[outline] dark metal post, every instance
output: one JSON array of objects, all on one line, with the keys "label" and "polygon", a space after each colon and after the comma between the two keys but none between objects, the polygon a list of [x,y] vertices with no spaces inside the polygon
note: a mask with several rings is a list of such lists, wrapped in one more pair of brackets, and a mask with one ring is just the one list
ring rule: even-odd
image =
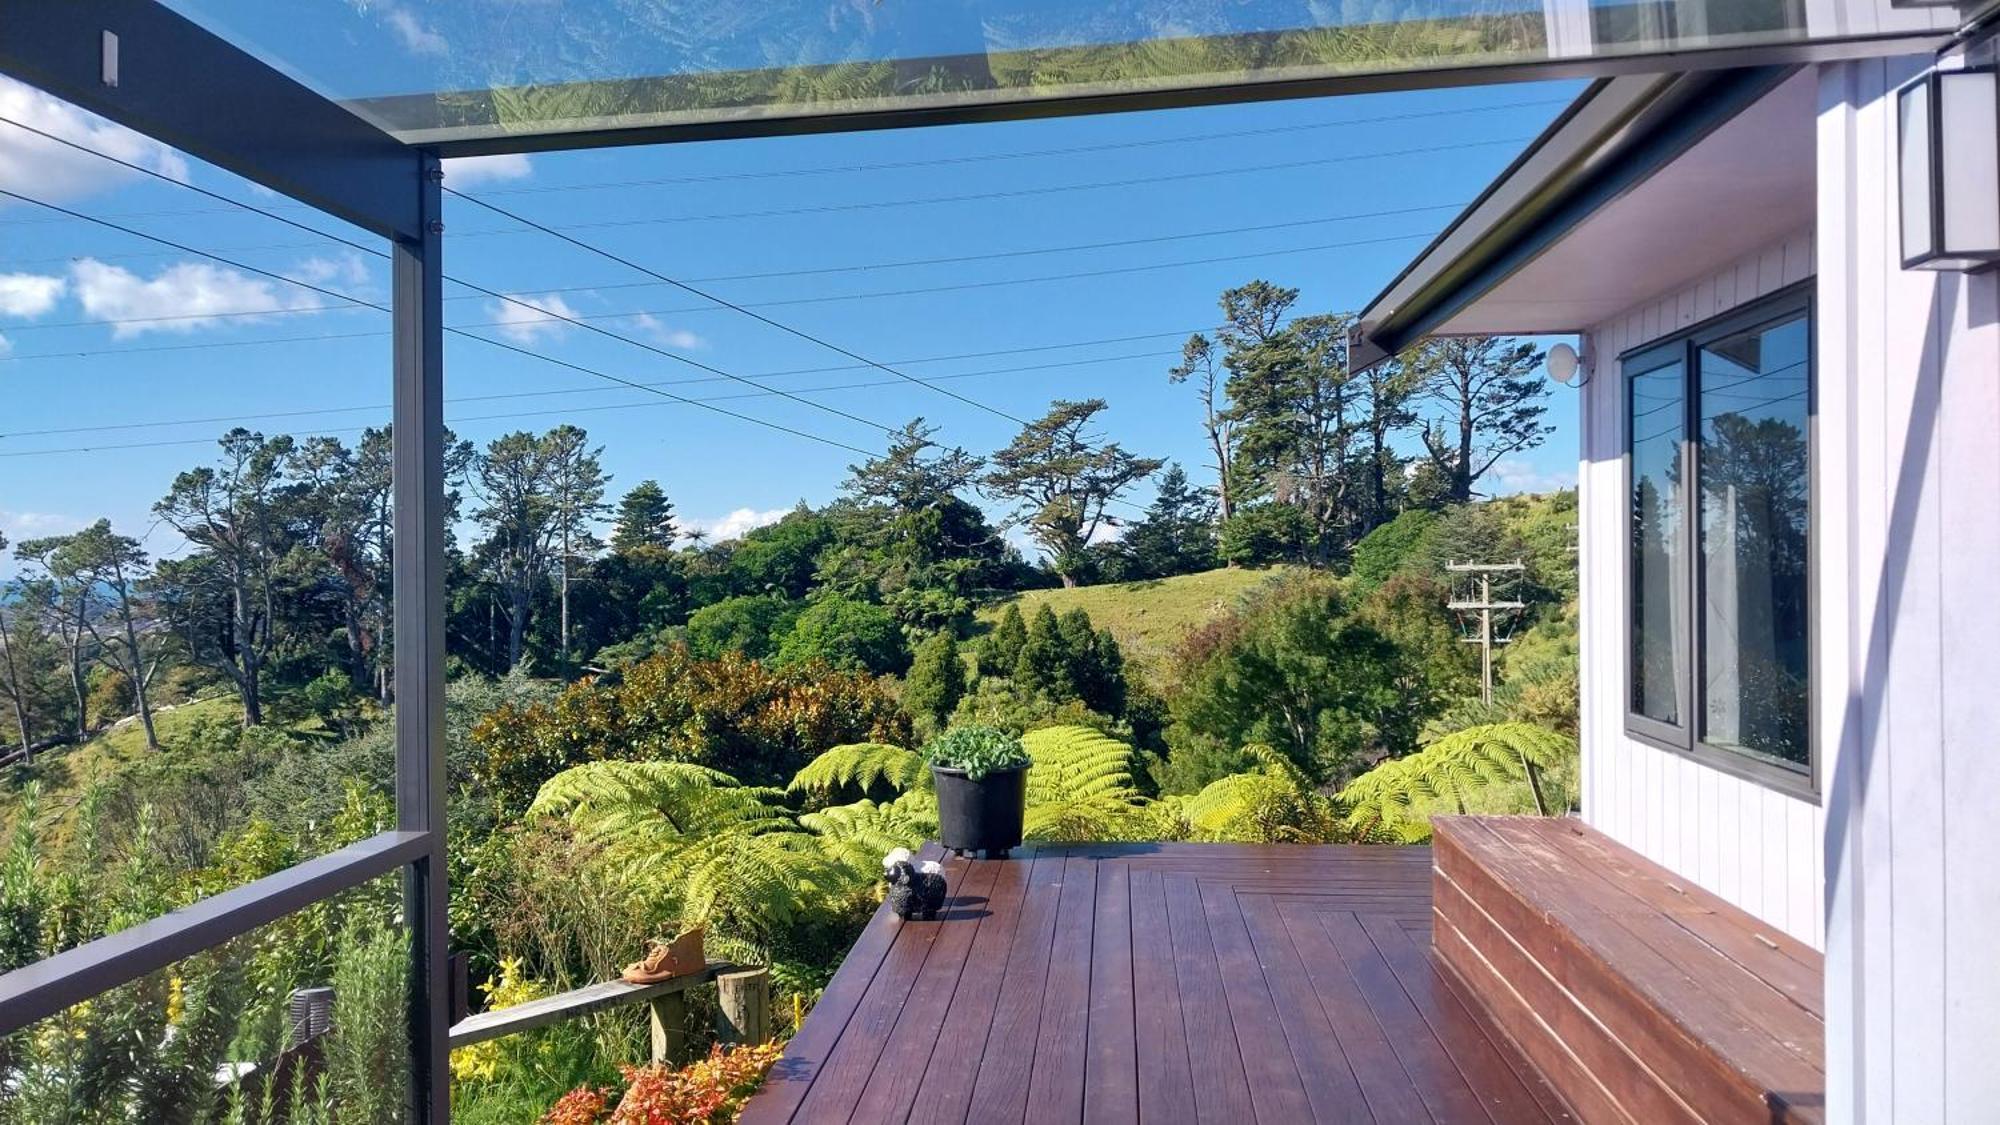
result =
[{"label": "dark metal post", "polygon": [[441,245],[441,167],[434,153],[422,152],[412,164],[412,189],[420,197],[421,239],[395,241],[393,261],[394,352],[393,461],[394,517],[393,600],[397,816],[399,830],[426,833],[429,847],[405,872],[405,915],[412,941],[409,1014],[411,1026],[410,1120],[421,1123],[448,1122],[447,886],[445,873],[444,650],[444,527]]}]

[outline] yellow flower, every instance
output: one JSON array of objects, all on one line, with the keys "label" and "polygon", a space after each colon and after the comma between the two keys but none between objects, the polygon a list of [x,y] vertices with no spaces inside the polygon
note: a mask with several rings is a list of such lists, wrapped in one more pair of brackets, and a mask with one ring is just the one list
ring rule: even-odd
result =
[{"label": "yellow flower", "polygon": [[185,1008],[183,978],[175,974],[168,980],[168,988],[166,1018],[170,1026],[179,1024],[184,1014]]}]

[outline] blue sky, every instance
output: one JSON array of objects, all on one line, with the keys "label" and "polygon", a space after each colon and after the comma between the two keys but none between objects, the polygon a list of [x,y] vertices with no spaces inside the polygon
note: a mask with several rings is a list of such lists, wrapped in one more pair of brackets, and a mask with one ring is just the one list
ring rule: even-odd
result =
[{"label": "blue sky", "polygon": [[[1105,397],[1104,432],[1135,452],[1182,460],[1199,481],[1208,478],[1193,392],[1165,380],[1186,333],[1212,325],[1219,291],[1257,276],[1302,290],[1299,311],[1352,310],[1366,301],[1559,110],[1574,84],[1518,85],[938,129],[492,158],[452,168],[447,183],[863,355],[941,384],[1004,413],[1032,418],[1053,398]],[[386,421],[390,381],[386,317],[190,255],[0,197],[0,532],[13,539],[72,528],[102,515],[134,535],[153,528],[149,510],[176,471],[207,461],[227,426],[345,436]],[[469,340],[447,345],[447,418],[470,439],[573,421],[603,445],[614,494],[645,478],[659,479],[689,521],[729,532],[793,506],[830,500],[855,455]],[[889,427],[920,415],[941,426],[944,440],[984,453],[1008,441],[1015,424],[657,283],[646,276],[454,200],[447,209],[447,273]],[[381,261],[177,187],[108,166],[0,125],[0,186],[373,302],[387,302]],[[626,380],[653,384],[724,407],[866,450],[884,446],[880,431],[448,285],[450,323]],[[18,86],[3,85],[0,114],[374,246],[374,240]],[[1503,463],[1498,491],[1570,484],[1577,456],[1574,394],[1557,388],[1549,401],[1559,432],[1542,448]],[[171,553],[169,532],[153,529],[148,545]]]}]

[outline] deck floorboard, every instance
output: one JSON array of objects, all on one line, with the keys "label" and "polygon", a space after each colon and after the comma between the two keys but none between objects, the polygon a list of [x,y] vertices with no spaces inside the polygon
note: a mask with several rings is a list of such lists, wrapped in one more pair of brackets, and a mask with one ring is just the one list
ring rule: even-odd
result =
[{"label": "deck floorboard", "polygon": [[1012,860],[952,863],[952,899],[939,922],[906,922],[879,910],[743,1120],[747,1123],[1048,1123],[1276,1125],[1303,1122],[1542,1122],[1568,1119],[1535,1071],[1459,997],[1430,952],[1431,869],[1428,849],[1206,845],[1078,845],[1017,852]]}]

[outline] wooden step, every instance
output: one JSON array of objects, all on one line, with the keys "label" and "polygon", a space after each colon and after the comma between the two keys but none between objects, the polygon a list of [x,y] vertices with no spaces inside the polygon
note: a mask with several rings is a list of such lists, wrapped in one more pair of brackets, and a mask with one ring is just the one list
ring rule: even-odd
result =
[{"label": "wooden step", "polygon": [[1819,1122],[1824,1104],[1822,961],[1820,954],[1573,819],[1524,817],[1447,817],[1434,820],[1434,939],[1439,959],[1586,1122]]}]

